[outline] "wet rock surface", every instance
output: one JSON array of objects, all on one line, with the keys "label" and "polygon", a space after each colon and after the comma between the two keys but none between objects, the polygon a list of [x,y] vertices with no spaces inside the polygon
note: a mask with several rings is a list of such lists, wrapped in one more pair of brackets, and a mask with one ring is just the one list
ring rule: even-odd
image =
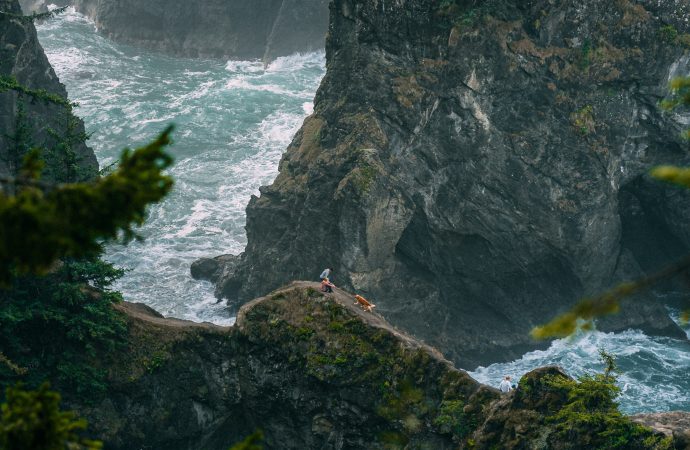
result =
[{"label": "wet rock surface", "polygon": [[690,413],[682,411],[674,411],[670,412],[649,414],[641,414],[633,416],[632,420],[645,426],[651,427],[673,438],[673,442],[676,449],[690,449]]},{"label": "wet rock surface", "polygon": [[[248,244],[244,252],[213,272],[218,294],[235,306],[293,279],[315,279],[324,267],[335,267],[335,284],[373,298],[381,313],[394,324],[437,347],[463,368],[514,358],[541,345],[528,339],[528,330],[568,308],[581,297],[596,294],[623,281],[657,270],[689,250],[687,192],[648,179],[648,169],[660,163],[687,164],[687,144],[680,136],[686,117],[661,111],[657,103],[667,95],[669,79],[688,72],[686,49],[688,6],[686,1],[529,1],[439,2],[428,0],[389,2],[335,0],[332,5],[327,52],[327,74],[317,94],[314,114],[307,119],[280,163],[280,175],[246,207]],[[601,330],[640,328],[651,333],[685,338],[650,292],[629,301],[622,314],[599,322]]]}]

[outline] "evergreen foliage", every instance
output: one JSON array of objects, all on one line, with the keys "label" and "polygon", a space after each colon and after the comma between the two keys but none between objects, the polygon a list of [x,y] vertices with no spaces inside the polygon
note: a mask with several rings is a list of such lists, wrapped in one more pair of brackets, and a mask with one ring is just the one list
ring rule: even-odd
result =
[{"label": "evergreen foliage", "polygon": [[45,176],[51,180],[64,182],[87,181],[92,175],[85,172],[78,162],[80,162],[75,149],[89,139],[89,135],[80,129],[80,120],[68,112],[60,115],[59,120],[60,131],[48,127],[48,133],[53,139],[55,144],[42,152],[46,165]]},{"label": "evergreen foliage", "polygon": [[16,173],[20,170],[23,157],[29,152],[32,146],[31,142],[32,138],[32,130],[30,125],[28,124],[25,106],[23,101],[20,98],[17,103],[17,109],[15,119],[14,133],[5,135],[10,145],[7,151],[7,155],[5,161],[10,173]]},{"label": "evergreen foliage", "polygon": [[606,367],[604,373],[584,375],[577,380],[558,376],[551,376],[547,383],[554,392],[553,394],[567,399],[562,408],[546,419],[555,424],[559,439],[563,442],[579,442],[587,448],[598,449],[656,449],[660,450],[673,448],[671,438],[665,438],[656,434],[651,430],[633,422],[619,411],[615,400],[620,393],[620,388],[616,385],[618,370],[613,356],[600,349],[600,356]]},{"label": "evergreen foliage", "polygon": [[124,345],[127,331],[125,320],[111,305],[121,300],[121,295],[108,288],[124,272],[94,256],[88,259],[76,260],[68,259],[58,263],[52,272],[44,277],[22,276],[12,279],[12,289],[0,291],[0,344],[5,356],[14,366],[0,365],[0,383],[8,385],[17,380],[22,380],[35,387],[48,379],[61,389],[89,400],[97,400],[106,390],[106,372],[101,367],[105,356],[111,351]]},{"label": "evergreen foliage", "polygon": [[133,226],[143,224],[147,206],[162,199],[172,187],[172,179],[162,172],[172,164],[172,158],[164,150],[170,143],[171,126],[151,143],[135,151],[125,149],[117,169],[110,174],[91,183],[66,184],[53,186],[40,182],[38,176],[43,167],[37,152],[30,152],[25,159],[23,173],[11,183],[22,185],[22,189],[15,196],[0,194],[0,283],[9,284],[14,268],[21,274],[30,273],[44,273],[61,257],[79,258],[98,254],[102,240],[112,240],[122,236],[126,242],[136,237]]},{"label": "evergreen foliage", "polygon": [[[66,394],[81,397],[82,402],[97,401],[107,389],[105,364],[109,352],[124,345],[127,332],[125,319],[113,306],[122,296],[108,288],[124,272],[99,259],[104,241],[121,237],[126,241],[136,237],[133,227],[144,223],[146,206],[162,199],[172,187],[172,179],[163,173],[173,160],[164,150],[170,143],[171,126],[150,144],[134,151],[125,148],[119,165],[108,174],[90,182],[75,183],[91,178],[91,174],[83,173],[75,149],[88,138],[71,112],[74,104],[59,95],[25,87],[12,76],[0,76],[0,92],[16,91],[20,98],[6,163],[14,176],[0,177],[3,189],[0,193],[0,285],[0,346],[0,385],[9,386],[20,380],[32,386],[40,386],[37,391],[24,391],[22,387],[8,388],[0,419],[0,450],[27,449],[100,449],[101,443],[80,438],[78,433],[86,428],[86,422],[59,410],[60,395],[50,391],[43,380],[50,379]],[[56,129],[47,129],[54,143],[48,150],[35,149],[32,140],[32,124],[28,123],[22,97],[28,97],[33,101],[43,101],[66,107]],[[13,20],[30,21],[47,18],[65,9],[47,13],[21,16],[0,12]],[[39,179],[45,166],[48,181]]]},{"label": "evergreen foliage", "polygon": [[60,395],[55,392],[50,392],[48,384],[43,384],[37,391],[25,391],[21,385],[6,390],[6,402],[0,406],[0,450],[97,450],[102,448],[102,443],[82,438],[79,433],[85,430],[87,424],[85,420],[76,418],[75,413],[59,411]]},{"label": "evergreen foliage", "polygon": [[[81,159],[75,150],[89,139],[89,135],[81,128],[79,119],[72,115],[69,109],[65,109],[57,113],[57,130],[53,128],[46,128],[50,139],[43,143],[42,147],[38,146],[33,137],[34,129],[26,112],[25,103],[20,95],[17,104],[13,134],[5,134],[9,145],[4,160],[11,174],[16,174],[22,170],[23,160],[35,149],[40,149],[40,155],[45,168],[42,178],[48,182],[43,185],[47,187],[52,187],[51,182],[73,182],[86,181],[93,178],[93,172],[84,168],[81,164]],[[0,177],[0,181],[7,181],[5,177]]]},{"label": "evergreen foliage", "polygon": [[70,109],[76,105],[58,94],[52,93],[42,89],[32,89],[20,84],[14,76],[10,75],[0,75],[0,94],[11,90],[29,97],[35,101],[42,101],[64,106]]},{"label": "evergreen foliage", "polygon": [[0,11],[0,15],[15,20],[17,20],[23,23],[32,23],[37,21],[46,20],[64,12],[68,7],[66,6],[57,8],[41,13],[35,12],[29,15],[16,14],[5,11]]}]

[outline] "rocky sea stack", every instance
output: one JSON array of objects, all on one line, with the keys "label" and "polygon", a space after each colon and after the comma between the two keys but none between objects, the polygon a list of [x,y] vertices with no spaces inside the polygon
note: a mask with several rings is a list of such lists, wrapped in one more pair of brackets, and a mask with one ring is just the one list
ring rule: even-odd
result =
[{"label": "rocky sea stack", "polygon": [[[550,29],[546,8],[530,28],[514,17],[529,17],[538,2],[520,8],[486,2],[479,13],[461,4],[408,1],[409,14],[401,14],[400,5],[335,1],[329,51],[329,73],[319,93],[316,114],[308,119],[283,161],[279,179],[249,206],[249,249],[243,257],[225,256],[198,262],[193,270],[218,282],[219,292],[235,300],[248,298],[251,291],[267,291],[282,278],[336,264],[336,282],[373,294],[386,315],[452,352],[454,360],[468,363],[479,360],[478,352],[502,349],[508,353],[528,344],[518,334],[549,309],[524,296],[540,287],[566,286],[549,311],[567,306],[575,296],[609,280],[602,274],[579,275],[575,288],[554,278],[583,261],[607,264],[588,227],[611,231],[588,212],[590,206],[618,225],[620,259],[608,278],[637,275],[685,246],[680,193],[650,186],[643,175],[646,166],[665,156],[679,156],[682,143],[666,127],[681,126],[652,107],[664,88],[648,81],[662,72],[637,73],[636,83],[620,74],[647,59],[616,59],[611,80],[598,80],[601,61],[588,52],[619,44],[615,39],[552,50],[551,83],[543,92],[533,86],[546,69],[528,63],[549,45],[539,30]],[[32,310],[6,302],[2,319],[13,345],[0,347],[6,381],[39,376],[53,363],[65,378],[55,378],[68,406],[89,420],[89,432],[109,449],[223,450],[261,428],[266,449],[497,449],[682,448],[688,445],[688,412],[623,417],[604,389],[572,394],[579,386],[558,367],[545,367],[526,374],[512,393],[503,394],[474,380],[435,349],[388,323],[380,314],[363,311],[343,289],[324,295],[316,282],[294,281],[242,306],[231,328],[165,318],[147,306],[118,301],[95,278],[73,281],[85,267],[48,287],[49,297],[36,306],[36,285],[23,291]],[[54,150],[46,159],[48,181],[72,181],[96,176],[95,155],[84,145],[83,123],[76,117],[38,42],[32,21],[22,16],[17,1],[0,0],[0,119],[6,131],[0,138],[0,176],[15,175],[19,157],[35,143]],[[660,20],[643,8],[623,1],[600,12],[610,19],[623,10],[622,21],[643,36]],[[621,91],[604,98],[630,114],[628,127],[647,127],[624,142],[613,132],[623,126],[617,109],[602,100],[601,89],[618,76]],[[670,334],[674,329],[653,306],[634,322],[639,307],[618,325],[651,324]],[[661,63],[673,62],[685,34],[654,48]],[[535,279],[508,278],[518,286],[499,285],[499,275],[535,267]],[[531,233],[513,235],[514,253],[500,233],[522,225]],[[509,345],[479,327],[488,323],[517,341]],[[546,99],[539,120],[528,115],[538,92]],[[648,243],[650,229],[663,225],[670,237]],[[476,57],[470,50],[509,59],[494,72],[491,58]],[[563,257],[563,266],[545,258],[540,266],[529,260],[550,255],[545,248]],[[572,201],[573,210],[556,210],[558,194]],[[570,187],[578,179],[605,190],[595,199],[589,185]],[[79,341],[50,341],[63,329]],[[588,101],[560,124],[555,116]],[[494,36],[477,33],[477,22],[497,30]],[[607,175],[605,182],[594,176],[592,158]],[[23,369],[9,360],[18,357],[34,362]],[[515,107],[493,102],[500,94],[510,98]],[[55,314],[59,302],[68,303],[69,313]],[[530,216],[508,206],[535,208]],[[510,79],[493,80],[494,73],[510,73]],[[604,153],[590,147],[598,143],[610,145]],[[584,412],[572,404],[590,399]],[[507,146],[508,135],[525,145]],[[565,97],[550,104],[550,91]],[[94,308],[107,300],[107,315]],[[550,218],[554,229],[538,228]],[[332,103],[339,88],[343,99]],[[580,11],[573,5],[562,14]]]},{"label": "rocky sea stack", "polygon": [[[234,307],[294,279],[314,279],[325,266],[335,267],[335,283],[374,299],[386,319],[437,347],[462,367],[514,358],[537,345],[529,339],[529,330],[572,305],[578,299],[653,270],[689,251],[687,192],[651,181],[646,172],[657,163],[688,163],[687,143],[680,136],[686,118],[663,112],[657,104],[667,95],[669,79],[688,72],[688,3],[684,1],[509,1],[505,0],[461,1],[410,0],[402,2],[334,0],[327,46],[327,74],[316,96],[315,113],[307,119],[283,158],[278,179],[250,201],[247,211],[248,246],[242,255],[203,260],[193,266],[193,275],[216,282],[216,293]],[[598,324],[604,330],[640,328],[650,333],[686,338],[663,307],[649,296],[632,301],[622,314]]]}]

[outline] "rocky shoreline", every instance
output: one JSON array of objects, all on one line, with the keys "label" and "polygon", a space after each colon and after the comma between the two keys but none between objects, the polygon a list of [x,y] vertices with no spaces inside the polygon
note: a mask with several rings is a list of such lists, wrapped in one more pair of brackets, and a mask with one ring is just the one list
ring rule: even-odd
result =
[{"label": "rocky shoreline", "polygon": [[[224,450],[258,428],[264,430],[266,449],[414,448],[422,444],[434,449],[477,448],[521,448],[547,441],[554,448],[579,448],[592,437],[584,433],[574,442],[560,442],[554,426],[545,418],[559,410],[562,400],[552,395],[544,382],[549,376],[568,377],[557,368],[541,368],[526,375],[520,385],[533,386],[503,397],[493,388],[481,385],[446,360],[440,353],[388,324],[382,317],[366,312],[352,303],[352,295],[339,289],[329,296],[318,292],[318,283],[296,282],[243,306],[233,328],[164,318],[146,306],[124,303],[117,307],[126,315],[130,330],[127,348],[109,357],[109,389],[105,399],[91,406],[71,405],[89,419],[90,429],[112,449],[150,448]],[[683,429],[668,422],[660,431],[681,437]],[[690,412],[657,416],[652,426],[667,417],[688,419]]]},{"label": "rocky shoreline", "polygon": [[[669,79],[688,70],[685,43],[677,36],[688,36],[686,2],[626,1],[442,2],[422,0],[383,4],[361,0],[334,0],[327,46],[327,73],[315,99],[315,113],[305,121],[280,163],[280,175],[247,205],[247,245],[244,254],[204,259],[192,267],[195,276],[216,282],[216,295],[234,308],[293,279],[311,279],[326,266],[335,268],[336,284],[374,299],[389,321],[440,349],[462,368],[513,359],[541,345],[530,340],[529,331],[583,298],[656,270],[690,251],[688,192],[653,181],[646,174],[656,163],[688,164],[686,145],[680,137],[685,118],[663,112],[657,103],[667,95]],[[635,327],[650,334],[686,338],[649,291],[629,301],[621,314],[599,321],[598,329],[611,332]]]},{"label": "rocky shoreline", "polygon": [[[147,306],[123,302],[115,306],[127,322],[126,346],[98,356],[93,365],[108,374],[104,396],[80,401],[67,394],[68,405],[89,420],[91,433],[111,449],[225,450],[258,428],[264,429],[266,449],[418,448],[450,449],[587,448],[599,436],[588,428],[565,440],[553,420],[569,399],[552,389],[551,379],[569,379],[557,366],[538,369],[524,376],[516,392],[502,397],[496,389],[479,384],[445,358],[440,351],[396,327],[405,328],[450,351],[451,360],[467,364],[497,349],[509,355],[530,344],[519,337],[529,325],[574,299],[577,289],[545,307],[518,295],[506,302],[495,284],[456,286],[428,275],[448,266],[462,280],[470,265],[476,284],[511,272],[498,261],[514,262],[525,245],[522,234],[511,237],[517,250],[489,259],[500,243],[501,223],[483,224],[482,210],[460,209],[473,220],[454,221],[440,213],[448,208],[448,182],[433,178],[443,164],[469,177],[478,170],[474,161],[432,146],[439,134],[451,132],[454,149],[476,149],[498,176],[509,176],[517,161],[505,149],[506,122],[494,127],[497,118],[516,118],[500,108],[490,114],[488,95],[503,81],[477,77],[490,66],[442,62],[438,47],[458,58],[460,38],[488,55],[514,53],[505,68],[528,95],[541,67],[534,64],[553,32],[547,9],[537,47],[519,39],[530,30],[505,19],[486,19],[497,36],[480,36],[460,17],[441,25],[429,23],[430,2],[412,1],[415,17],[403,17],[393,4],[381,15],[363,2],[335,0],[329,51],[329,73],[319,92],[316,114],[307,120],[281,164],[281,176],[249,206],[248,227],[250,242],[246,254],[205,260],[194,266],[195,274],[218,282],[219,293],[244,303],[232,328],[165,318]],[[563,178],[562,195],[538,211],[533,226],[550,214],[554,227],[534,234],[568,262],[600,260],[607,279],[638,274],[660,254],[642,258],[647,228],[638,229],[651,212],[664,211],[663,224],[676,240],[654,241],[666,252],[685,249],[683,195],[650,186],[641,173],[663,155],[678,157],[680,144],[663,132],[675,119],[657,115],[650,102],[662,95],[661,71],[633,53],[604,68],[621,72],[608,83],[597,78],[603,67],[590,60],[589,81],[604,83],[555,109],[565,114],[573,105],[591,101],[597,117],[609,117],[605,135],[568,136],[572,123],[560,128],[567,151],[583,151],[571,167],[560,151],[548,156],[545,148],[531,148],[517,130],[511,130],[520,161],[528,161],[536,172],[553,168]],[[31,23],[6,18],[0,36],[3,76],[12,75],[32,89],[65,94],[42,51]],[[376,294],[376,304],[398,323],[390,324],[381,316],[362,311],[344,289],[325,296],[316,283],[302,281],[281,287],[280,280],[318,269],[334,255],[341,255],[336,270],[337,284]],[[601,181],[613,190],[599,197],[572,197],[575,209],[562,216],[553,213],[577,176],[569,171],[591,169],[592,158],[611,165],[624,164],[625,172]],[[644,443],[667,435],[678,449],[687,446],[690,412],[638,415],[632,419],[654,429],[641,431],[633,448],[647,448]],[[618,233],[619,261],[611,268],[588,233],[555,239],[558,230],[577,230],[593,219],[586,207],[621,213],[611,232],[605,220],[592,230]],[[658,24],[625,0],[611,7],[622,14],[601,16],[623,21],[644,36]],[[639,307],[621,318],[621,326],[649,324],[668,335],[675,329],[658,317],[659,309]],[[80,132],[84,125],[68,109],[34,102],[27,106],[32,122],[60,127],[51,121],[67,112]],[[635,126],[646,127],[633,146],[615,140],[621,124],[615,110],[624,106]],[[0,118],[7,130],[14,130],[18,110],[16,93],[0,93]],[[83,170],[93,176],[97,166],[92,152],[83,144],[76,148]],[[560,273],[535,271],[535,276],[553,275],[557,280],[534,281],[547,293],[564,283]],[[571,95],[583,86],[564,74],[555,92]],[[669,44],[652,54],[662,62],[674,61],[680,51]],[[486,237],[459,231],[460,241],[440,225],[445,220],[462,231],[469,223]],[[568,54],[552,48],[560,74],[581,47]],[[642,64],[649,78],[623,77],[625,65]],[[374,93],[393,97],[398,106],[391,110],[379,110]],[[509,345],[482,329],[488,319],[511,340]],[[0,0],[3,11],[20,14],[17,0]],[[9,161],[10,139],[0,138],[0,159]],[[527,120],[528,137],[534,139],[541,116]],[[605,158],[590,147],[601,142],[611,144]],[[625,86],[617,96],[601,97],[603,88]],[[448,252],[438,248],[429,237],[448,238]],[[511,210],[490,202],[480,204],[492,213]],[[460,206],[472,204],[472,188],[467,186]],[[491,172],[482,171],[487,180],[474,182],[490,190]],[[443,289],[464,293],[464,298],[443,297]],[[571,120],[589,128],[589,117],[577,115]],[[509,305],[516,314],[506,318],[496,313]],[[273,290],[265,296],[250,301],[250,292]],[[559,270],[564,268],[548,258],[539,263]],[[669,11],[645,3],[660,18]],[[521,192],[516,185],[507,184],[501,193]],[[548,252],[526,253],[524,258],[548,256]],[[531,293],[528,281],[513,286]],[[496,155],[478,144],[491,142]],[[416,183],[431,189],[404,190]],[[453,96],[439,97],[434,85]],[[16,170],[4,163],[0,175]],[[461,87],[442,80],[466,80]],[[418,50],[405,46],[412,41],[422,44]],[[382,89],[391,78],[395,91]],[[662,202],[650,194],[663,190]],[[481,305],[472,295],[484,292]],[[628,199],[609,205],[612,197]]]}]

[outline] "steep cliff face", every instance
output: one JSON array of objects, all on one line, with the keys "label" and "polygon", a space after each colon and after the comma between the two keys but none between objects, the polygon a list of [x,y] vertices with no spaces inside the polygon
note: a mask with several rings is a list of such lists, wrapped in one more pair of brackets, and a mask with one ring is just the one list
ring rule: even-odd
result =
[{"label": "steep cliff face", "polygon": [[[335,283],[372,297],[389,320],[436,346],[463,367],[513,358],[536,345],[527,338],[529,329],[567,308],[577,299],[643,273],[689,250],[687,193],[652,181],[645,174],[655,163],[688,163],[687,144],[679,137],[686,118],[659,110],[670,77],[687,73],[688,1],[668,1],[459,1],[410,0],[401,2],[334,0],[326,52],[328,72],[318,92],[313,115],[307,119],[282,160],[278,179],[250,201],[247,211],[248,246],[243,254],[199,261],[192,272],[217,282],[217,295],[236,305],[292,279],[315,278],[323,267],[335,267]],[[645,298],[601,326],[610,329],[637,327],[653,333],[683,336],[660,305]]]},{"label": "steep cliff face", "polygon": [[133,45],[138,45],[177,55],[196,57],[233,58],[242,59],[263,58],[267,61],[296,52],[313,51],[323,49],[328,22],[328,0],[258,0],[249,2],[240,0],[208,0],[193,2],[178,0],[173,2],[161,0],[143,2],[135,0],[74,0],[73,4],[78,10],[94,20],[100,32],[113,39]]},{"label": "steep cliff face", "polygon": [[[21,93],[4,86],[0,89],[0,175],[14,175],[21,165],[22,159],[28,150],[34,147],[41,147],[45,149],[42,156],[46,160],[48,168],[45,178],[66,181],[91,178],[96,174],[98,164],[92,151],[84,143],[84,126],[82,121],[73,115],[71,107],[66,104],[67,94],[65,87],[61,84],[49,63],[38,41],[33,23],[21,20],[22,11],[17,0],[1,0],[0,6],[0,73],[6,86],[12,84],[12,78],[27,91]],[[47,99],[49,93],[65,99],[62,103]]]},{"label": "steep cliff face", "polygon": [[[326,296],[316,291],[317,283],[298,282],[242,307],[235,326],[227,328],[162,318],[147,307],[125,304],[121,306],[130,323],[129,347],[104,362],[110,369],[110,388],[105,401],[79,410],[89,419],[90,429],[112,449],[224,450],[256,429],[264,429],[266,449],[380,449],[415,448],[456,449],[475,444],[474,448],[542,448],[567,449],[580,448],[590,437],[587,432],[573,440],[562,440],[545,418],[562,406],[562,399],[539,387],[547,375],[565,376],[557,369],[545,369],[526,376],[530,388],[519,395],[501,398],[495,389],[480,385],[463,372],[456,370],[437,352],[393,328],[379,317],[353,306],[351,296],[342,291]],[[645,448],[639,440],[628,448]],[[652,436],[650,430],[640,436]]]}]

